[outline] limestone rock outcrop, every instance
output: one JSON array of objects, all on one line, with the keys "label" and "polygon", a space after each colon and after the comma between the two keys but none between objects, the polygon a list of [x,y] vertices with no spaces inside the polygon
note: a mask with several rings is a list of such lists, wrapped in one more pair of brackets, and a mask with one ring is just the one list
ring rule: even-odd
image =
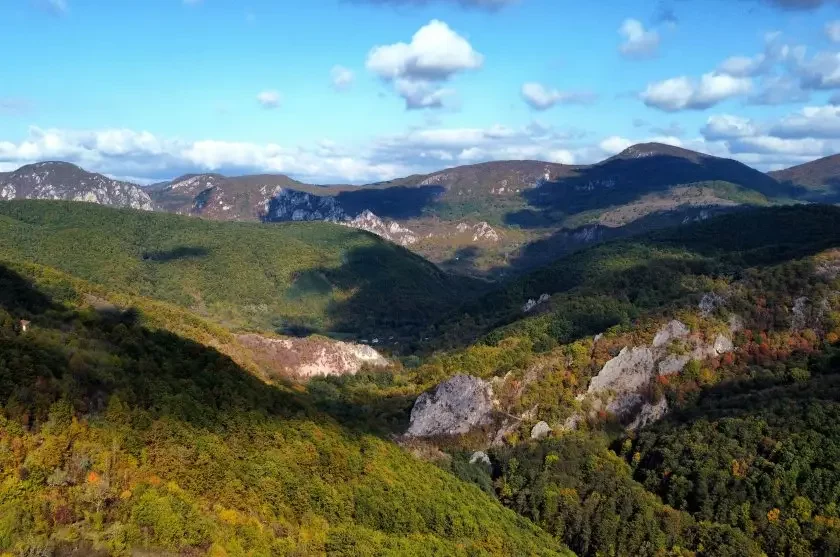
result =
[{"label": "limestone rock outcrop", "polygon": [[441,383],[431,390],[419,396],[411,412],[410,427],[406,433],[407,437],[422,437],[453,436],[465,434],[477,427],[488,425],[493,422],[494,406],[494,398],[491,384],[478,378],[466,375],[457,375]]}]

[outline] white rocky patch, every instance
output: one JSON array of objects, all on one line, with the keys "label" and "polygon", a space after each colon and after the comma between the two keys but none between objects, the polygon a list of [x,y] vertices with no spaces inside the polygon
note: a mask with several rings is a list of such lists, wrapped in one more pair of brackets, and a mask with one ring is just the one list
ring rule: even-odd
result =
[{"label": "white rocky patch", "polygon": [[540,440],[546,438],[552,431],[552,429],[548,423],[544,421],[541,421],[536,424],[533,427],[530,434],[531,439],[536,440]]},{"label": "white rocky patch", "polygon": [[342,221],[338,223],[350,227],[368,231],[387,240],[403,246],[409,246],[415,244],[418,240],[416,233],[409,229],[403,227],[395,221],[385,221],[377,216],[371,210],[366,210],[356,217],[352,219]]},{"label": "white rocky patch", "polygon": [[0,199],[4,200],[8,200],[15,199],[16,195],[16,188],[11,184],[2,184],[0,187]]},{"label": "white rocky patch", "polygon": [[[606,409],[614,414],[631,429],[638,428],[659,419],[667,413],[667,403],[660,400],[656,405],[646,400],[642,394],[647,386],[658,376],[680,373],[691,360],[702,361],[734,351],[732,339],[720,333],[710,345],[699,339],[691,337],[689,327],[677,320],[672,320],[657,332],[650,346],[624,347],[617,356],[608,361],[591,381],[587,391],[587,397],[597,401],[606,396],[608,400]],[[669,353],[669,348],[674,341],[682,342],[687,351],[680,354]],[[575,424],[584,417],[575,415]]]},{"label": "white rocky patch", "polygon": [[421,395],[417,399],[411,412],[410,427],[406,433],[406,437],[429,437],[462,435],[468,433],[475,428],[492,424],[495,404],[491,384],[478,378],[465,375],[458,375],[438,385],[432,390]]},{"label": "white rocky patch", "polygon": [[522,309],[523,313],[528,313],[532,311],[537,307],[546,303],[550,301],[551,297],[548,293],[544,293],[537,299],[530,299],[523,305]]}]

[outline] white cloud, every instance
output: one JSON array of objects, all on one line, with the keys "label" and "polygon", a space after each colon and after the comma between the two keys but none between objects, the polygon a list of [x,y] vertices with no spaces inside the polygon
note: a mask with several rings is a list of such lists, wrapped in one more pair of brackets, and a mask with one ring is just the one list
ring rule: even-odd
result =
[{"label": "white cloud", "polygon": [[355,77],[353,72],[349,69],[340,65],[336,65],[331,70],[330,75],[333,88],[338,91],[344,91],[350,88],[353,84]]},{"label": "white cloud", "polygon": [[17,141],[0,141],[0,170],[7,170],[32,162],[44,160],[68,160],[91,170],[115,176],[136,176],[148,183],[187,173],[213,171],[229,174],[264,173],[284,173],[304,181],[319,183],[373,182],[403,176],[432,172],[451,166],[492,160],[529,159],[571,164],[593,163],[620,152],[635,143],[654,141],[739,160],[762,170],[799,164],[840,150],[840,106],[807,107],[774,122],[758,122],[734,115],[723,114],[710,116],[699,137],[675,137],[668,128],[638,137],[593,137],[577,130],[559,130],[545,123],[533,122],[521,127],[494,125],[486,127],[432,127],[411,129],[403,133],[378,137],[363,143],[343,144],[323,139],[311,145],[286,145],[206,138],[191,140],[158,136],[150,132],[125,129],[75,130],[31,128],[27,136]]},{"label": "white cloud", "polygon": [[808,100],[810,96],[808,92],[802,89],[799,82],[790,76],[786,75],[770,76],[764,78],[761,83],[759,91],[755,94],[749,97],[748,102],[754,105],[777,105],[804,102]]},{"label": "white cloud", "polygon": [[827,143],[813,138],[801,139],[785,139],[771,136],[742,137],[727,143],[730,150],[733,154],[746,153],[776,155],[780,154],[787,155],[805,156],[815,158],[829,154]]},{"label": "white cloud", "polygon": [[833,42],[840,42],[840,20],[836,20],[830,22],[826,24],[825,29],[826,36]]},{"label": "white cloud", "polygon": [[400,43],[376,47],[369,52],[366,67],[384,79],[393,80],[400,78],[418,80],[442,81],[461,71],[480,68],[483,63],[483,56],[474,50],[466,39],[455,32],[443,21],[433,20],[415,33],[410,44]]},{"label": "white cloud", "polygon": [[277,108],[280,104],[282,99],[280,93],[274,90],[267,90],[259,93],[256,98],[258,102],[263,108],[268,109],[272,109]]},{"label": "white cloud", "polygon": [[654,30],[646,30],[643,24],[639,21],[635,19],[627,19],[623,23],[619,30],[619,34],[624,38],[624,42],[620,46],[620,51],[624,56],[631,57],[646,57],[654,55],[658,49],[660,42],[660,37],[658,32]]},{"label": "white cloud", "polygon": [[442,108],[445,100],[454,95],[454,91],[451,89],[436,87],[426,82],[420,81],[414,81],[407,79],[397,79],[394,85],[395,90],[405,101],[407,110],[413,110],[429,108]]},{"label": "white cloud", "polygon": [[523,84],[521,90],[521,94],[526,103],[536,110],[546,110],[558,104],[587,104],[595,101],[596,96],[590,92],[565,92],[554,89],[547,88],[541,84],[532,82]]},{"label": "white cloud", "polygon": [[334,146],[326,151],[323,142],[312,148],[213,140],[187,141],[169,138],[160,138],[149,132],[122,129],[82,130],[43,129],[31,127],[27,138],[18,142],[0,141],[0,165],[8,169],[43,160],[63,160],[75,163],[87,169],[117,176],[136,176],[150,182],[192,172],[215,171],[233,173],[265,172],[291,174],[304,179],[334,183],[341,181],[376,181],[408,174],[410,169],[385,162],[375,162],[359,153],[349,154]]},{"label": "white cloud", "polygon": [[711,140],[721,140],[753,136],[758,133],[757,127],[751,120],[737,116],[724,114],[709,117],[706,125],[701,131],[705,138]]},{"label": "white cloud", "polygon": [[804,54],[797,59],[795,63],[795,71],[800,78],[803,86],[808,89],[824,90],[840,88],[840,52],[822,52],[817,54],[809,60],[805,59]]},{"label": "white cloud", "polygon": [[708,108],[730,98],[739,96],[749,93],[752,88],[752,81],[748,78],[740,78],[725,74],[717,73],[707,73],[702,76],[699,82],[684,76],[650,84],[640,96],[646,105],[668,112],[674,112],[684,110],[700,110]]},{"label": "white cloud", "polygon": [[718,68],[719,73],[727,74],[734,77],[750,77],[758,75],[764,72],[767,66],[768,60],[765,54],[760,54],[753,57],[739,56],[734,56],[726,59]]},{"label": "white cloud", "polygon": [[602,140],[599,144],[599,148],[607,155],[611,156],[622,152],[634,144],[631,140],[617,136],[612,136]]},{"label": "white cloud", "polygon": [[484,59],[465,38],[456,33],[444,22],[434,19],[415,33],[410,43],[399,43],[374,47],[367,56],[366,68],[386,81],[394,84],[396,92],[406,100],[406,109],[431,108],[440,108],[443,104],[443,100],[453,92],[438,85],[459,73],[480,68],[483,64]]},{"label": "white cloud", "polygon": [[840,139],[840,106],[828,105],[805,107],[798,112],[784,118],[772,128],[771,133],[777,137],[797,139],[810,138]]}]

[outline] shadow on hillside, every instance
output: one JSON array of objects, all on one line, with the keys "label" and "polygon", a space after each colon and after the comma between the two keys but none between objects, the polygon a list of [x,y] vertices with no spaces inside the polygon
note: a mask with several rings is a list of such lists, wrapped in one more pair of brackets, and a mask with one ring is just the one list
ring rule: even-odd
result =
[{"label": "shadow on hillside", "polygon": [[597,224],[583,226],[578,228],[558,230],[548,236],[529,243],[522,247],[506,267],[493,270],[497,273],[507,272],[517,274],[545,265],[577,251],[608,241],[635,236],[659,229],[680,226],[697,222],[705,219],[735,211],[740,209],[720,207],[693,207],[666,211],[659,211],[639,218],[622,226],[610,227]]},{"label": "shadow on hillside", "polygon": [[547,183],[526,191],[522,195],[530,208],[507,215],[505,223],[526,228],[540,228],[558,222],[563,217],[591,210],[627,204],[637,200],[648,194],[665,191],[677,184],[687,184],[712,181],[727,181],[759,192],[769,197],[793,197],[802,193],[801,188],[780,184],[770,177],[733,160],[708,158],[695,161],[687,158],[668,155],[656,155],[633,159],[615,158],[598,165],[581,169],[578,175]]},{"label": "shadow on hillside", "polygon": [[181,246],[167,250],[144,252],[142,256],[143,261],[161,262],[163,263],[182,260],[197,259],[209,256],[209,250],[203,247]]},{"label": "shadow on hillside", "polygon": [[[687,278],[698,275],[737,276],[749,267],[775,265],[816,254],[824,250],[840,246],[840,209],[832,206],[804,206],[800,205],[729,213],[707,221],[649,232],[632,239],[619,239],[582,250],[531,272],[442,316],[431,330],[430,336],[437,340],[426,349],[457,348],[470,344],[494,329],[505,326],[535,313],[525,313],[522,308],[529,299],[537,299],[544,294],[552,295],[551,312],[558,319],[556,329],[565,335],[562,342],[601,332],[609,326],[629,321],[644,312],[671,310],[674,303],[697,303],[697,294],[684,288]],[[597,321],[602,330],[576,325],[600,313],[607,318]],[[613,301],[623,306],[603,312],[601,308],[608,308]],[[563,297],[573,290],[574,296]],[[588,299],[590,307],[581,304]]]},{"label": "shadow on hillside", "polygon": [[445,192],[445,188],[438,185],[407,187],[403,186],[380,189],[362,189],[354,191],[343,191],[336,196],[337,200],[346,213],[356,215],[366,210],[370,210],[381,218],[400,219],[407,219],[422,216],[426,208],[435,203],[440,196]]},{"label": "shadow on hillside", "polygon": [[462,273],[469,273],[474,272],[478,267],[477,260],[481,253],[481,249],[476,246],[467,246],[457,250],[453,257],[440,263],[440,266],[449,272]]},{"label": "shadow on hillside", "polygon": [[794,182],[790,181],[783,182],[784,186],[799,193],[798,198],[805,201],[820,203],[840,203],[840,178],[829,178],[822,189],[812,190],[805,189]]},{"label": "shadow on hillside", "polygon": [[359,338],[379,338],[382,345],[394,346],[416,338],[432,321],[464,300],[480,292],[480,281],[448,274],[419,256],[400,247],[383,243],[354,248],[345,253],[341,265],[336,268],[325,267],[311,270],[306,273],[321,277],[330,284],[335,291],[352,292],[347,298],[335,297],[326,311],[334,332],[352,334]]},{"label": "shadow on hillside", "polygon": [[[122,311],[123,319],[87,312],[77,312],[55,303],[28,280],[0,263],[0,354],[8,365],[0,366],[0,408],[8,401],[6,416],[27,426],[46,422],[51,407],[57,400],[68,399],[78,415],[111,413],[112,396],[116,395],[122,403],[144,410],[151,419],[167,419],[214,431],[223,431],[233,424],[237,427],[255,418],[319,419],[318,414],[334,416],[349,432],[385,435],[387,427],[402,429],[413,399],[405,394],[394,398],[375,397],[358,404],[344,397],[265,384],[215,349],[162,330],[148,330],[137,323],[135,310]],[[71,331],[85,351],[66,350],[62,339]],[[32,321],[28,331],[22,332],[17,323],[21,320]],[[382,428],[379,417],[387,418]],[[91,358],[84,352],[100,354]],[[12,321],[4,320],[4,312]]]}]

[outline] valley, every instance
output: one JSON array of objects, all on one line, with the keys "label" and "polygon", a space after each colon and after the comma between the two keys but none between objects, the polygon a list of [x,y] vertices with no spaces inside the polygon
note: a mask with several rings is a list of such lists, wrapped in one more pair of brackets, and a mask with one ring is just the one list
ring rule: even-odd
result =
[{"label": "valley", "polygon": [[[553,167],[567,177],[539,178],[499,213],[476,208],[474,225],[450,197],[465,192],[453,177],[419,181],[447,187],[422,209],[400,204],[404,183],[331,188],[290,184],[259,202],[277,218],[243,214],[256,198],[223,197],[225,176],[181,178],[184,205],[177,208],[168,183],[147,189],[157,210],[53,199],[0,200],[0,548],[122,555],[142,547],[157,553],[261,554],[700,555],[830,554],[840,547],[835,498],[840,482],[832,458],[840,443],[830,421],[837,410],[834,379],[840,368],[840,208],[800,202],[798,190],[734,163],[633,150],[592,169]],[[479,246],[520,242],[516,271],[487,275],[465,265],[425,260],[418,246],[452,225],[451,241],[471,265],[485,261]],[[604,176],[640,162],[673,165],[674,183],[652,176],[644,185],[627,178],[620,188]],[[711,444],[725,447],[718,455],[702,452]],[[209,191],[198,209],[193,196]]]}]

